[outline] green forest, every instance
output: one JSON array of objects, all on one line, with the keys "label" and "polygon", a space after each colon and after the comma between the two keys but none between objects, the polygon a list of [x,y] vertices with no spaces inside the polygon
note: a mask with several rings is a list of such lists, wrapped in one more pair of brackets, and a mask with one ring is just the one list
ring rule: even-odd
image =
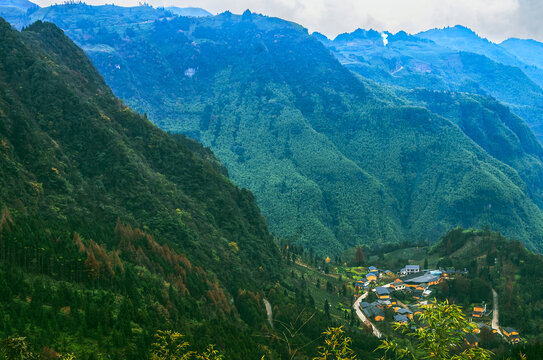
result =
[{"label": "green forest", "polygon": [[[524,121],[499,102],[486,96],[384,86],[364,79],[342,66],[323,44],[297,24],[248,12],[200,18],[181,17],[146,5],[135,8],[95,7],[75,3],[44,9],[33,8],[16,16],[25,21],[40,16],[57,23],[38,21],[18,31],[0,17],[0,359],[71,360],[133,359],[165,360],[276,359],[350,360],[363,359],[537,359],[543,339],[543,264],[540,253],[543,236],[543,149]],[[389,321],[383,338],[376,338],[352,307],[361,292],[355,284],[370,265],[397,271],[409,263],[426,267],[466,269],[465,273],[438,284],[421,318],[407,327]],[[492,303],[492,288],[498,292],[501,324],[519,329],[524,341],[514,346],[489,335],[474,346],[464,340],[475,326],[467,314],[474,303]]]},{"label": "green forest", "polygon": [[532,250],[539,249],[543,231],[541,176],[543,154],[541,146],[524,121],[494,100],[484,96],[456,95],[422,90],[415,93],[362,79],[340,64],[326,47],[299,25],[281,20],[247,12],[239,16],[228,12],[212,17],[161,17],[161,8],[147,18],[159,20],[143,23],[137,20],[153,9],[147,8],[95,7],[75,4],[67,6],[55,6],[32,14],[33,19],[43,19],[59,24],[74,41],[84,49],[115,94],[164,130],[189,136],[209,147],[226,167],[233,181],[253,193],[271,231],[275,236],[291,240],[324,255],[336,255],[356,245],[382,242],[423,241],[435,242],[451,228],[487,225],[526,244]]},{"label": "green forest", "polygon": [[226,176],[226,172],[210,151],[183,137],[166,134],[116,99],[84,54],[55,25],[37,23],[19,33],[2,20],[0,31],[0,89],[0,136],[2,143],[0,189],[2,212],[0,229],[1,285],[1,332],[5,335],[26,332],[31,343],[84,353],[89,349],[110,349],[113,358],[141,358],[146,354],[151,335],[158,329],[175,327],[199,339],[218,340],[219,334],[232,334],[230,338],[220,336],[221,344],[230,343],[237,354],[231,358],[246,358],[251,350],[245,339],[234,334],[250,334],[250,328],[240,317],[235,305],[258,302],[257,292],[272,288],[280,273],[278,251],[250,192],[235,187]]}]

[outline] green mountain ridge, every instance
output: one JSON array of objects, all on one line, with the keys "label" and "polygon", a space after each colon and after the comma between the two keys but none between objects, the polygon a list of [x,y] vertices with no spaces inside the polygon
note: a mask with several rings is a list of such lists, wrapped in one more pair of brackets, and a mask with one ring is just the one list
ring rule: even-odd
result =
[{"label": "green mountain ridge", "polygon": [[[0,19],[0,246],[0,333],[3,337],[22,332],[36,345],[76,352],[82,359],[93,358],[102,350],[115,358],[146,358],[151,334],[158,329],[175,328],[190,335],[193,345],[205,346],[212,341],[224,349],[232,359],[252,357],[265,353],[250,335],[265,322],[262,291],[273,286],[282,269],[279,252],[251,193],[233,185],[213,153],[199,144],[180,135],[167,134],[127,107],[114,96],[83,52],[53,24],[37,22],[20,33]],[[255,318],[247,316],[248,311],[262,314]]]},{"label": "green mountain ridge", "polygon": [[341,63],[356,73],[364,77],[383,84],[401,86],[410,89],[425,88],[431,90],[474,93],[495,98],[510,107],[511,111],[523,118],[541,142],[543,120],[541,116],[543,103],[543,90],[539,79],[543,79],[543,73],[534,74],[531,68],[499,46],[479,37],[470,30],[462,27],[434,30],[415,35],[409,35],[404,32],[393,34],[387,32],[387,43],[385,47],[380,32],[359,29],[351,33],[340,34],[332,41],[321,35],[316,37],[331,50]]},{"label": "green mountain ridge", "polygon": [[460,25],[452,27],[448,27],[441,29],[432,29],[416,34],[416,36],[431,40],[440,45],[455,50],[474,53],[486,56],[496,62],[519,68],[538,85],[543,87],[543,69],[539,68],[528,63],[525,63],[513,53],[509,52],[507,48],[487,40],[470,29]]},{"label": "green mountain ridge", "polygon": [[[361,243],[394,242],[405,240],[436,240],[451,227],[488,225],[524,242],[532,249],[539,249],[542,230],[540,186],[541,147],[523,123],[506,109],[483,97],[444,97],[446,103],[432,113],[423,107],[434,101],[430,92],[422,99],[409,100],[406,94],[359,79],[335,59],[328,50],[299,25],[246,12],[241,16],[228,13],[200,19],[180,17],[129,24],[125,16],[100,15],[104,10],[99,7],[60,7],[52,7],[47,19],[57,22],[75,24],[82,12],[92,16],[96,28],[68,27],[67,34],[86,51],[115,93],[167,131],[185,133],[209,146],[226,166],[234,182],[253,191],[273,233],[321,252],[334,253]],[[495,139],[512,151],[506,153],[490,147]],[[458,125],[469,124],[473,129]]]},{"label": "green mountain ridge", "polygon": [[519,59],[525,63],[543,69],[543,43],[534,40],[528,39],[524,39],[510,38],[500,43],[500,46],[504,48],[508,51],[513,54]]},{"label": "green mountain ridge", "polygon": [[471,230],[455,229],[449,233],[430,249],[430,254],[439,255],[444,262],[459,269],[465,268],[470,269],[469,277],[482,279],[493,287],[498,292],[499,320],[501,327],[514,327],[524,336],[528,335],[534,338],[540,338],[543,322],[539,309],[542,305],[541,288],[540,284],[543,272],[543,263],[540,255],[529,252],[520,242],[511,241],[498,233],[486,230]]}]

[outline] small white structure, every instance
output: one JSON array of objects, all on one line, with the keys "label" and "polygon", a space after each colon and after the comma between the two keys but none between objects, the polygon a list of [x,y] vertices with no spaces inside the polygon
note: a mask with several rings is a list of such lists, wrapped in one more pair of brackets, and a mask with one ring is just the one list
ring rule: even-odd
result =
[{"label": "small white structure", "polygon": [[418,265],[407,265],[402,269],[400,270],[400,274],[403,275],[407,275],[417,273],[421,272],[420,271],[420,266]]}]

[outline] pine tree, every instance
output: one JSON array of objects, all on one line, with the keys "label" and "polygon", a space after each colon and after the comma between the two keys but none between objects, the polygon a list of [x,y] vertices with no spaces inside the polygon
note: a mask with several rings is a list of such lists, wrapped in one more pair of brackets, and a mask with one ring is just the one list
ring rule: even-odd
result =
[{"label": "pine tree", "polygon": [[324,305],[324,309],[325,315],[328,317],[326,318],[330,318],[330,305],[327,299],[325,299]]},{"label": "pine tree", "polygon": [[365,262],[365,255],[360,246],[357,246],[356,252],[355,255],[355,264],[358,266],[362,266]]}]

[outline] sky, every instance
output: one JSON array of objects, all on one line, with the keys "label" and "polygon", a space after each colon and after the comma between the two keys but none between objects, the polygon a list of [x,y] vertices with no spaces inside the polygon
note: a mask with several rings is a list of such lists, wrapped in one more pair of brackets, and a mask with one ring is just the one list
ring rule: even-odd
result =
[{"label": "sky", "polygon": [[[471,28],[481,36],[495,42],[500,42],[510,37],[527,38],[543,41],[543,0],[105,0],[85,0],[86,3],[95,5],[107,3],[123,6],[137,6],[139,2],[146,2],[154,6],[201,7],[214,14],[228,10],[234,13],[241,13],[247,9],[257,13],[278,17],[298,23],[307,28],[310,32],[318,31],[333,39],[339,33],[350,32],[358,28],[395,32],[402,30],[411,33],[460,24]],[[65,2],[62,0],[30,0],[41,6]]]}]

